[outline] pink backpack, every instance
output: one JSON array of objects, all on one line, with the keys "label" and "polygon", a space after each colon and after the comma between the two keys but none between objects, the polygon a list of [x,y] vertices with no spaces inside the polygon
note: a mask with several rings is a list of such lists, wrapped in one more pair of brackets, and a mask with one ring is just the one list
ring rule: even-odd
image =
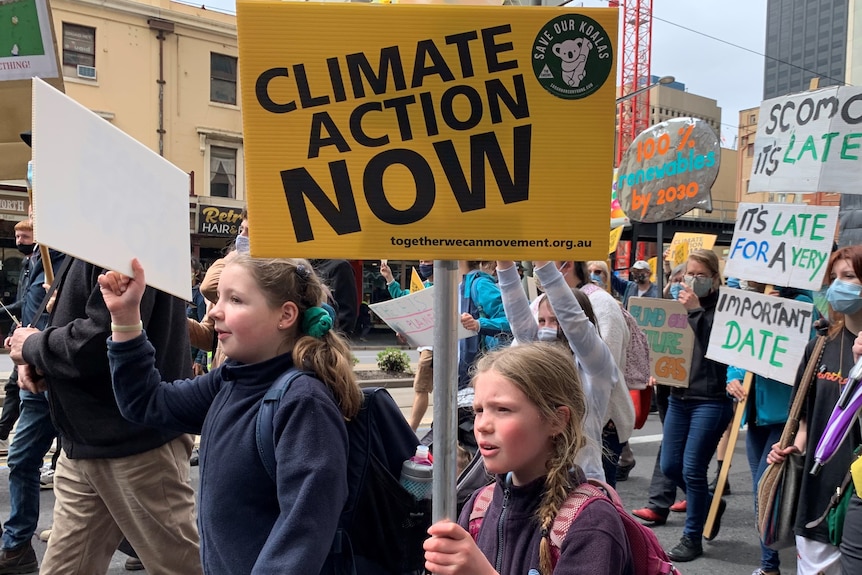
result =
[{"label": "pink backpack", "polygon": [[[623,524],[628,539],[635,575],[681,575],[669,559],[652,530],[639,522],[625,511],[619,496],[615,490],[605,483],[594,479],[590,479],[571,492],[561,507],[553,523],[550,535],[552,565],[555,567],[559,559],[561,547],[569,528],[577,518],[581,510],[594,501],[600,499],[611,500]],[[484,518],[493,498],[495,485],[491,484],[481,489],[474,501],[469,520],[469,532],[476,541]]]}]

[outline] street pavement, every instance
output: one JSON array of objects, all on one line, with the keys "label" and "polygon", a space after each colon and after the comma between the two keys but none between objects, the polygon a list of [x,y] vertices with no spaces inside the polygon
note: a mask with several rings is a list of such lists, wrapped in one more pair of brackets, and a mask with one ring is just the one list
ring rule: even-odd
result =
[{"label": "street pavement", "polygon": [[[752,483],[745,450],[745,431],[739,435],[730,470],[729,480],[733,494],[726,497],[727,505],[719,536],[712,542],[704,542],[704,556],[692,562],[678,565],[684,575],[750,575],[759,565],[760,552],[754,523]],[[657,415],[651,415],[643,429],[636,431],[631,442],[637,462],[627,481],[618,484],[617,488],[627,510],[645,506],[650,480],[661,435],[661,426]],[[674,546],[681,537],[685,514],[671,513],[666,525],[653,529],[665,549]],[[8,469],[3,458],[0,462],[0,520],[5,521],[9,514]],[[41,495],[40,520],[37,532],[50,527],[54,499],[52,490],[42,490]],[[391,387],[390,392],[406,416],[409,410],[413,395],[409,385],[405,387]],[[781,552],[783,575],[796,574],[796,561],[794,548]],[[126,556],[117,552],[107,573],[111,575],[126,573],[123,567]],[[0,380],[12,366],[7,355],[0,354]],[[34,537],[33,544],[40,562],[47,545]],[[192,479],[195,489],[199,483],[198,467],[192,467]],[[370,355],[360,357],[361,365],[371,365],[374,361]],[[434,407],[430,407],[419,433],[423,433],[425,424],[429,422]],[[715,473],[714,462],[710,472],[710,478]],[[367,350],[369,354],[377,355],[375,350]]]}]

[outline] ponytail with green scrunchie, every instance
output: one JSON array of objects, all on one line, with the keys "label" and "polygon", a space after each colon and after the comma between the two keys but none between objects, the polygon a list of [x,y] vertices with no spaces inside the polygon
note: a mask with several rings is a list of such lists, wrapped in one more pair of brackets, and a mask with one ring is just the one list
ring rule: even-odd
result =
[{"label": "ponytail with green scrunchie", "polygon": [[335,310],[329,305],[324,303],[319,306],[308,308],[303,314],[301,328],[302,333],[318,339],[322,338],[334,326],[335,318]]}]

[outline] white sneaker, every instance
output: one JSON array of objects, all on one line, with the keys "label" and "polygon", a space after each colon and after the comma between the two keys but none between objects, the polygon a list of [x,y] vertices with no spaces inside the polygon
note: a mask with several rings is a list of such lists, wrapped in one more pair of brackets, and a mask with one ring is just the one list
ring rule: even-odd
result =
[{"label": "white sneaker", "polygon": [[40,478],[40,489],[53,489],[54,479],[54,470],[49,468],[42,471]]},{"label": "white sneaker", "polygon": [[39,539],[44,542],[46,542],[49,540],[52,530],[51,528],[44,530],[39,533]]}]

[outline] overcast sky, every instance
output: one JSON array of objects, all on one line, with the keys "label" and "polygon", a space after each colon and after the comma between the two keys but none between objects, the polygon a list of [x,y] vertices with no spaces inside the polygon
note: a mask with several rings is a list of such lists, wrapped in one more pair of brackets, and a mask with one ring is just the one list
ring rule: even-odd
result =
[{"label": "overcast sky", "polygon": [[[734,144],[739,110],[759,106],[762,96],[764,59],[761,55],[764,51],[766,0],[653,0],[654,21],[653,25],[652,74],[659,76],[672,76],[686,85],[688,92],[715,99],[722,110],[722,134],[725,146],[730,147]],[[204,0],[204,4],[235,13],[235,0]],[[608,2],[601,0],[576,0],[587,7],[606,7]],[[716,41],[701,34],[705,34],[752,50],[757,54]],[[680,28],[674,24],[695,30],[700,34]]]}]

